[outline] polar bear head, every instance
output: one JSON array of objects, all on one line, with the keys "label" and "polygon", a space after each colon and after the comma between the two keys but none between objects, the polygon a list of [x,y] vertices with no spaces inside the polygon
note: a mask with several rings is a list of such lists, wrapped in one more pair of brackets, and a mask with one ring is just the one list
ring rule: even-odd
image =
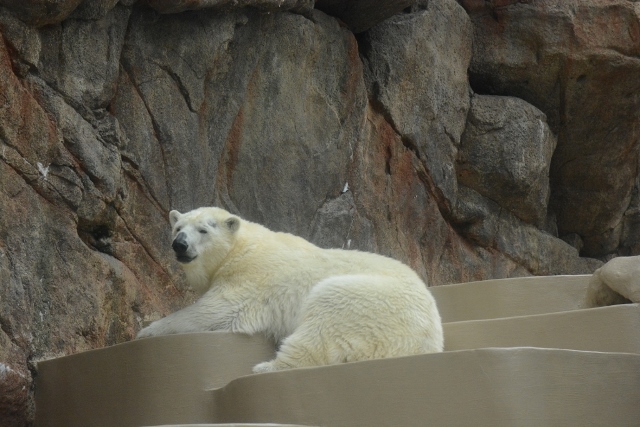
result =
[{"label": "polar bear head", "polygon": [[[241,223],[241,219],[220,208],[206,207],[196,209],[183,214],[175,210],[171,211],[169,215],[173,238],[172,247],[179,262],[183,264],[189,277],[189,270],[205,276],[200,279],[208,282],[208,273],[216,270],[232,248],[235,238]],[[197,281],[195,277],[190,277],[190,282]]]}]

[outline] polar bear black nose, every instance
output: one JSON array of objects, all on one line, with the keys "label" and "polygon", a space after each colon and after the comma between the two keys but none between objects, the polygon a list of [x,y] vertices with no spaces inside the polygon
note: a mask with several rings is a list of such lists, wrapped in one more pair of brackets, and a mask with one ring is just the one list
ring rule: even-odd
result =
[{"label": "polar bear black nose", "polygon": [[186,240],[186,236],[184,232],[182,232],[177,235],[172,244],[172,247],[176,254],[185,254],[188,249],[188,244]]}]

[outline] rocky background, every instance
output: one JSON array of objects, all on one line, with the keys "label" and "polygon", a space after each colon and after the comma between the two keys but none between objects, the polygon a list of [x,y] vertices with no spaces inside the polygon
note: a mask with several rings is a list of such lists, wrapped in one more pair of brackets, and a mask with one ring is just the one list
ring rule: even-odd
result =
[{"label": "rocky background", "polygon": [[316,0],[23,0],[0,0],[0,426],[21,426],[33,423],[33,381],[36,361],[131,340],[144,321],[156,319],[188,303],[192,297],[171,254],[167,212],[217,204],[276,230],[294,232],[322,246],[369,250],[396,257],[413,266],[430,285],[515,276],[589,273],[613,256],[640,254],[640,202],[638,192],[638,154],[640,126],[640,2],[636,0]]}]

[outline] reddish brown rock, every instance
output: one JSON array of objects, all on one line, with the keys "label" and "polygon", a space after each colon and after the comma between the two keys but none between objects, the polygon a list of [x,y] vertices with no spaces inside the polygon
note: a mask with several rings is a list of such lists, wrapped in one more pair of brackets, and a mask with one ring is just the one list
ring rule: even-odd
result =
[{"label": "reddish brown rock", "polygon": [[583,254],[598,256],[615,253],[620,246],[627,246],[622,235],[623,217],[630,204],[631,193],[637,175],[638,151],[640,136],[640,12],[636,2],[620,0],[610,1],[597,0],[583,1],[546,0],[535,2],[504,1],[500,2],[485,2],[462,0],[474,23],[475,34],[474,53],[470,71],[472,86],[477,92],[516,96],[526,100],[545,112],[552,128],[558,135],[558,145],[554,155],[551,173],[552,194],[551,205],[556,216],[560,235],[578,234],[584,242]]},{"label": "reddish brown rock", "polygon": [[[23,424],[25,419],[25,414],[29,412],[30,406],[29,397],[31,385],[31,375],[19,371],[14,367],[0,363],[0,395],[4,397],[0,401],[0,423],[4,426],[18,426]],[[18,369],[25,369],[24,365]]]},{"label": "reddish brown rock", "polygon": [[[177,276],[165,268],[171,262],[167,254],[144,250],[144,244],[136,240],[138,233],[160,242],[167,233],[164,211],[155,216],[146,213],[157,208],[153,205],[140,206],[137,185],[130,190],[123,185],[119,163],[100,152],[111,153],[97,130],[87,123],[39,80],[20,81],[13,72],[4,41],[0,46],[0,91],[3,101],[0,107],[0,197],[0,292],[3,296],[0,302],[0,363],[8,367],[0,377],[0,420],[11,420],[11,425],[25,425],[32,415],[31,364],[40,358],[77,352],[131,339],[145,318],[168,313],[183,301],[184,289],[175,287]],[[130,221],[130,210],[135,211],[136,221]],[[164,283],[161,287],[149,286],[153,283]]]},{"label": "reddish brown rock", "polygon": [[414,268],[431,285],[479,280],[489,277],[499,277],[527,275],[527,270],[498,253],[492,248],[486,249],[462,239],[455,228],[444,219],[430,183],[429,173],[416,156],[414,151],[404,145],[401,137],[381,114],[369,109],[364,136],[355,153],[349,180],[353,193],[356,210],[346,243],[349,247],[377,252],[400,259]]},{"label": "reddish brown rock", "polygon": [[472,28],[468,17],[462,8],[453,1],[439,0],[430,3],[429,9],[396,16],[373,28],[361,37],[361,48],[365,66],[365,78],[370,96],[402,137],[405,145],[415,150],[427,170],[431,172],[430,178],[437,198],[445,211],[455,204],[457,189],[457,180],[454,164],[470,105],[467,71],[471,57]]}]

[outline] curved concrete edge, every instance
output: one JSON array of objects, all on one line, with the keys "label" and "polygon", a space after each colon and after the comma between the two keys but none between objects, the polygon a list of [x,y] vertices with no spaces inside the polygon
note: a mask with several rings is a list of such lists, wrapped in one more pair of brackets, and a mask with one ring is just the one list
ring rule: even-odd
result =
[{"label": "curved concrete edge", "polygon": [[[395,411],[396,420],[382,417],[387,423],[367,423],[368,415],[349,424],[321,423],[305,418],[267,418],[268,412],[253,412],[252,407],[272,400],[283,393],[288,400],[273,405],[283,413],[316,413],[315,404],[306,397],[305,375],[298,376],[297,370],[260,376],[250,375],[254,364],[273,358],[274,348],[266,339],[219,332],[206,332],[145,339],[37,363],[39,374],[36,379],[36,425],[67,427],[94,425],[123,427],[173,423],[248,422],[285,423],[310,426],[325,425],[426,425],[422,420],[416,424],[415,416],[424,414],[411,408],[407,417]],[[495,319],[445,323],[445,346],[450,350],[481,347],[512,346],[536,346],[639,353],[639,305],[631,305],[579,310],[590,275],[505,279],[431,288],[445,312],[454,313],[448,318],[464,317],[467,309],[472,314],[506,315],[534,311],[535,315]],[[395,387],[393,392],[409,402],[433,399],[442,403],[433,387],[443,387],[451,393],[454,385],[464,388],[481,377],[466,377],[467,372],[457,365],[461,353],[472,354],[472,350],[396,359],[390,359],[309,369],[315,372],[346,372],[346,377],[359,381],[367,375],[380,381],[370,380],[356,387],[330,374],[325,384],[311,387],[310,395],[334,394],[334,381],[352,392],[353,396],[343,398],[346,406],[352,400],[357,408],[365,408],[368,396],[376,401],[386,394],[377,390],[388,382]],[[507,399],[506,390],[519,387],[521,371],[534,365],[525,351],[525,363],[521,364],[518,356],[499,356],[512,349],[491,349],[505,365],[504,370],[514,375],[513,383],[485,383],[486,387],[506,387],[496,391],[501,399]],[[244,385],[242,377],[285,376],[294,373],[294,381],[281,383],[284,389],[244,387],[242,392],[236,390],[237,382]],[[605,403],[627,390],[623,387],[618,392],[611,381],[604,377],[602,389],[597,391]],[[407,370],[402,378],[415,376],[405,393],[401,383],[384,373]],[[600,425],[623,425],[621,414]],[[493,425],[534,425],[515,418],[508,422]],[[226,408],[229,393],[236,393],[237,402]],[[450,354],[452,362],[405,362],[409,360],[448,360]],[[605,365],[607,357],[617,361],[617,355],[605,354],[598,363]],[[354,368],[353,375],[343,369],[361,365],[374,369]],[[250,405],[246,418],[237,405]],[[349,410],[336,400],[339,415]],[[560,313],[542,314],[562,307],[570,311]],[[465,356],[468,363],[477,363],[479,356]],[[598,366],[592,364],[595,378],[601,376]],[[472,418],[457,425],[477,425]],[[540,414],[532,409],[531,418],[537,420]],[[473,406],[469,414],[483,414]],[[583,363],[579,356],[572,356],[576,364]],[[479,394],[474,398],[487,400],[486,395]],[[526,376],[523,387],[533,380]],[[483,304],[494,305],[483,312]],[[444,379],[448,376],[453,385],[449,386]],[[433,383],[433,374],[442,381]],[[543,422],[536,425],[563,425]],[[579,375],[587,376],[587,366]],[[617,401],[613,407],[624,410]],[[437,422],[445,418],[426,418]],[[557,397],[572,400],[571,395]],[[438,373],[437,369],[454,369]]]},{"label": "curved concrete edge", "polygon": [[146,427],[316,427],[314,426],[308,426],[288,424],[259,423],[240,423],[242,424],[234,423],[225,423],[223,424],[177,424],[154,426],[143,426]]},{"label": "curved concrete edge", "polygon": [[251,374],[253,365],[274,357],[274,346],[263,337],[217,332],[165,336],[139,340],[59,358],[39,362],[36,383],[36,425],[40,427],[53,426],[65,427],[102,425],[119,427],[158,424],[211,422],[212,416],[207,389],[221,387],[237,377]]},{"label": "curved concrete edge", "polygon": [[566,311],[586,308],[585,298],[591,275],[563,276],[536,276],[490,280],[439,286],[429,288],[437,302],[443,322],[451,322],[521,316]]},{"label": "curved concrete edge", "polygon": [[445,351],[497,347],[530,347],[553,348],[592,351],[632,353],[640,354],[640,304],[628,304],[607,307],[529,316],[448,323],[443,324],[445,343]]},{"label": "curved concrete edge", "polygon": [[640,413],[640,355],[526,348],[472,350],[387,359],[253,375],[236,379],[221,389],[212,391],[213,412],[218,422],[275,422],[338,427],[415,426],[497,426],[514,427],[611,425],[624,426],[637,425]]}]

